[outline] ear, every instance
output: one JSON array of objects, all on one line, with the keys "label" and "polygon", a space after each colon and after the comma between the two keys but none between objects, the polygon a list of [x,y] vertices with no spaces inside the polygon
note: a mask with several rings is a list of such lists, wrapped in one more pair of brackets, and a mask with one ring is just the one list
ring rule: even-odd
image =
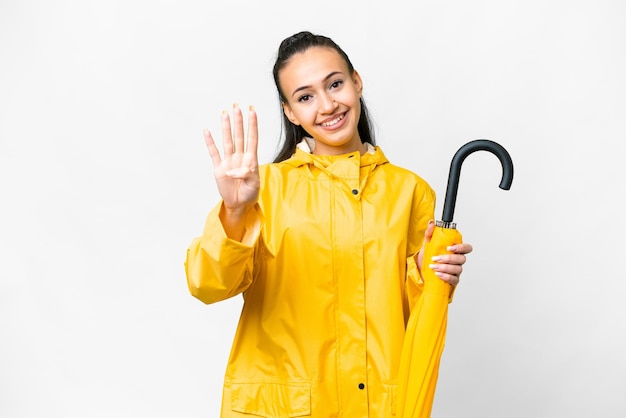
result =
[{"label": "ear", "polygon": [[286,102],[282,102],[283,112],[290,122],[297,126],[300,126],[300,123],[294,114],[291,108]]},{"label": "ear", "polygon": [[363,84],[362,80],[358,72],[359,71],[354,70],[352,77],[354,83],[358,93],[360,99],[361,95],[362,97]]}]

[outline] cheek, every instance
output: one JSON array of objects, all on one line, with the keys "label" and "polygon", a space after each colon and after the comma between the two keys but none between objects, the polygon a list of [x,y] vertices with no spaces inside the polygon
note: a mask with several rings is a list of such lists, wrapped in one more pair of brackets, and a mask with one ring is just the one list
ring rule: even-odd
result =
[{"label": "cheek", "polygon": [[309,106],[298,109],[298,111],[294,113],[300,122],[307,125],[314,123],[316,116],[315,110],[314,110],[313,106]]},{"label": "cheek", "polygon": [[305,122],[303,118],[303,114],[302,110],[299,105],[299,103],[294,104],[290,104],[290,111],[286,114],[288,119],[293,123],[297,125],[299,125]]},{"label": "cheek", "polygon": [[345,89],[345,90],[341,92],[341,96],[340,100],[344,103],[350,105],[351,107],[355,107],[359,105],[360,103],[360,96],[361,96],[358,90],[354,87],[350,89]]}]

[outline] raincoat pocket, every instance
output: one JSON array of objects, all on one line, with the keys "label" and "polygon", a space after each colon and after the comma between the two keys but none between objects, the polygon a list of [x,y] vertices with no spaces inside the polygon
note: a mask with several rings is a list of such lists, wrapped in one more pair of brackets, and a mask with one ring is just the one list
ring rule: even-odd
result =
[{"label": "raincoat pocket", "polygon": [[231,383],[231,409],[236,412],[245,413],[267,418],[285,418],[311,416],[311,384],[302,382],[287,382],[283,383],[271,382],[252,382],[248,383]]}]

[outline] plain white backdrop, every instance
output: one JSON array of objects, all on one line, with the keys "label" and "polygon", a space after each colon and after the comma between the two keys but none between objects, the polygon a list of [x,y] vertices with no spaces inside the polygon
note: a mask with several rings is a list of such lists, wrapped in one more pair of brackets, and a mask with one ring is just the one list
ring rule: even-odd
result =
[{"label": "plain white backdrop", "polygon": [[364,81],[364,95],[374,118],[378,142],[393,163],[412,169],[430,182],[439,195],[437,217],[441,214],[450,160],[461,144],[481,138],[497,141],[509,150],[516,168],[511,191],[499,190],[500,166],[490,153],[473,153],[463,165],[454,221],[474,248],[450,311],[448,334],[432,418],[626,417],[626,289],[624,269],[624,166],[626,134],[626,3],[620,0],[330,1],[157,1],[1,0],[0,11],[0,414],[3,418],[48,417],[218,417],[224,369],[241,304],[240,297],[207,307],[187,293],[183,264],[188,243],[202,231],[205,217],[218,198],[201,132],[204,126],[219,134],[219,113],[233,103],[256,106],[260,120],[262,163],[272,159],[280,133],[280,111],[270,72],[280,40],[303,29],[329,35],[347,51]]}]

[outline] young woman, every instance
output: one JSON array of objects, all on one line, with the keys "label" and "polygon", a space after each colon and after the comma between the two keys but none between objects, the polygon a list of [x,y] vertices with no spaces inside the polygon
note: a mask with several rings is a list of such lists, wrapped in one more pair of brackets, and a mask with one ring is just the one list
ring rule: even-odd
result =
[{"label": "young woman", "polygon": [[273,164],[257,165],[257,116],[251,107],[245,135],[242,111],[235,105],[231,115],[222,112],[223,155],[219,152],[209,131],[204,134],[222,201],[209,213],[203,234],[192,242],[187,252],[186,271],[190,293],[205,303],[213,303],[243,293],[244,304],[226,372],[222,404],[222,417],[388,417],[393,415],[399,363],[405,329],[410,310],[420,296],[422,263],[430,265],[441,279],[456,287],[471,244],[460,243],[449,248],[452,253],[438,256],[431,260],[422,260],[422,247],[432,234],[435,200],[434,192],[424,180],[408,170],[392,165],[375,144],[362,95],[363,83],[344,51],[327,37],[301,32],[282,41],[274,68],[274,76],[284,116],[284,144]]}]

